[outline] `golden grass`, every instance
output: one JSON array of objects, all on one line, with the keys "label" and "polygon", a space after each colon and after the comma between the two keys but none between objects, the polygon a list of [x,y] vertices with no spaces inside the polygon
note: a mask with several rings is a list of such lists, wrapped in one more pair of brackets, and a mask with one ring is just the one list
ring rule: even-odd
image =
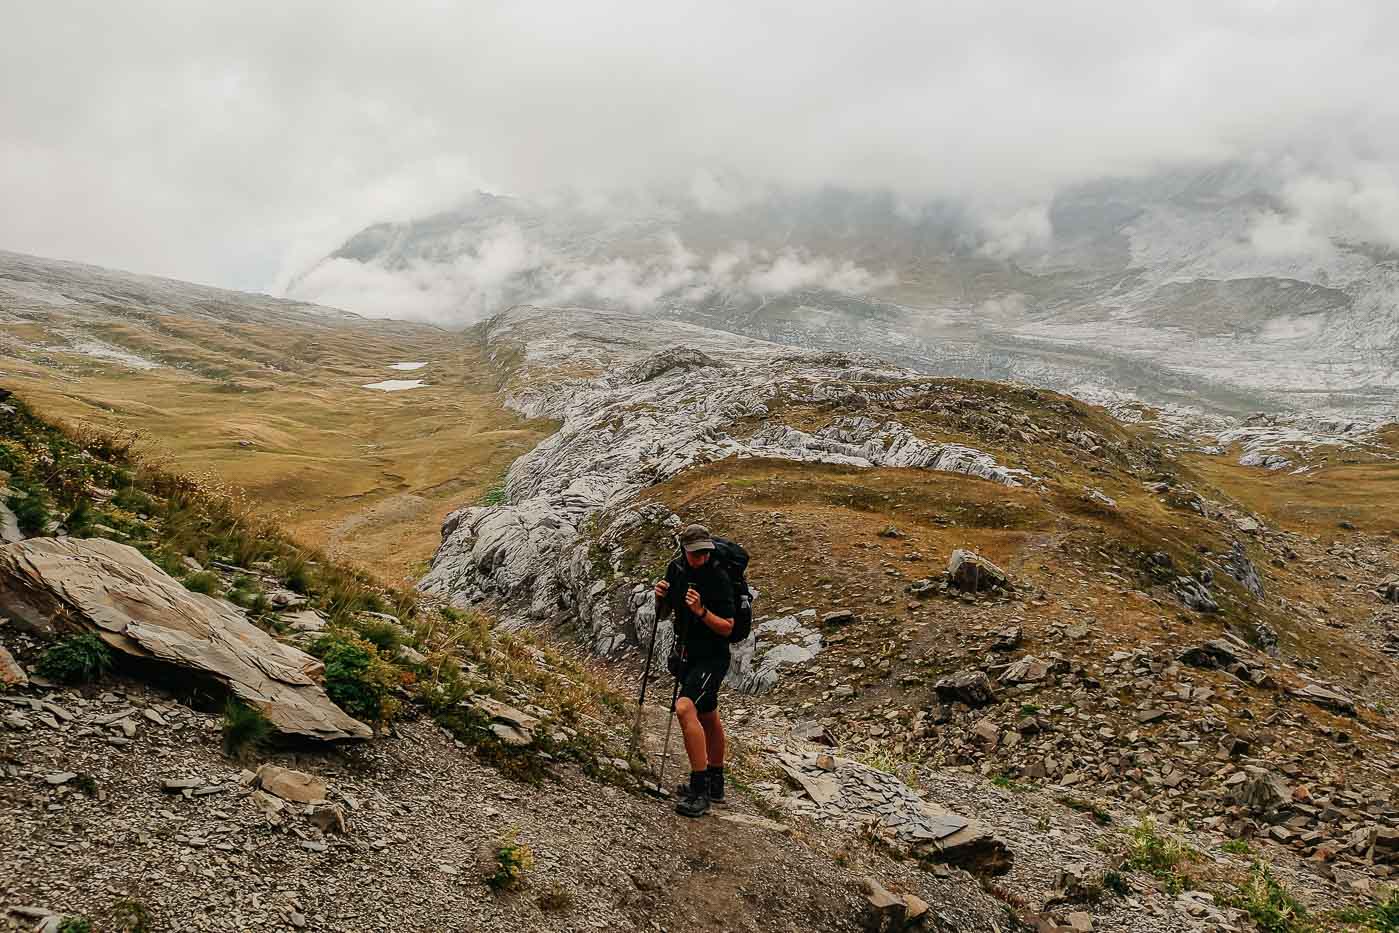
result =
[{"label": "golden grass", "polygon": [[[20,393],[43,415],[111,430],[140,432],[146,454],[181,472],[210,475],[241,488],[289,533],[396,584],[415,578],[440,539],[440,522],[447,511],[475,500],[496,484],[510,463],[554,429],[547,423],[526,421],[502,409],[496,395],[496,376],[475,339],[431,327],[390,322],[333,322],[240,323],[168,316],[153,321],[114,317],[98,328],[84,327],[106,341],[168,365],[143,372],[57,349],[40,354],[0,345],[7,386]],[[392,394],[360,386],[393,378],[422,378],[431,386]],[[427,360],[431,365],[410,374],[389,370],[388,363]],[[25,325],[24,341],[39,343],[36,325]],[[50,332],[45,343],[62,347],[63,339]]]}]

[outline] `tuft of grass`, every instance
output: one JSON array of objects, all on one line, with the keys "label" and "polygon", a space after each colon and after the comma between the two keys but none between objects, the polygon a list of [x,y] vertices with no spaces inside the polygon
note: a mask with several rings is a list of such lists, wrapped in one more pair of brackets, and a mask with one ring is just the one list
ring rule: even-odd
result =
[{"label": "tuft of grass", "polygon": [[544,890],[537,899],[537,903],[541,911],[548,913],[563,913],[571,910],[574,904],[573,894],[566,888],[558,884],[554,883]]},{"label": "tuft of grass", "polygon": [[1250,854],[1251,849],[1246,840],[1242,839],[1232,839],[1222,844],[1221,849],[1227,853],[1245,855]]},{"label": "tuft of grass", "polygon": [[96,797],[98,790],[98,786],[96,781],[91,774],[84,773],[80,773],[71,782],[74,787],[89,797]]},{"label": "tuft of grass", "polygon": [[37,672],[47,679],[69,684],[81,684],[93,681],[110,669],[112,662],[111,650],[94,634],[84,633],[69,638],[45,652],[36,665]]},{"label": "tuft of grass", "polygon": [[370,618],[361,621],[358,626],[358,635],[375,646],[381,656],[394,657],[398,649],[404,642],[404,638],[401,628],[388,620],[383,619]]},{"label": "tuft of grass", "polygon": [[259,749],[272,733],[272,725],[259,710],[231,696],[225,706],[222,723],[223,752],[230,757],[241,758]]},{"label": "tuft of grass", "polygon": [[66,917],[58,927],[58,933],[92,933],[93,929],[92,922],[83,915]]},{"label": "tuft of grass", "polygon": [[1099,805],[1083,798],[1065,795],[1058,798],[1059,803],[1070,809],[1088,814],[1100,826],[1110,825],[1112,821],[1111,815]]},{"label": "tuft of grass", "polygon": [[1381,933],[1399,933],[1399,889],[1391,889],[1383,899],[1365,908],[1353,907],[1340,912],[1335,916],[1338,921]]},{"label": "tuft of grass", "polygon": [[994,786],[1013,792],[1023,792],[1030,789],[1029,785],[1020,783],[1015,781],[1005,773],[998,773],[990,778],[990,783]]},{"label": "tuft of grass", "polygon": [[207,595],[214,595],[220,590],[220,581],[217,575],[209,571],[199,571],[184,577],[181,582],[190,591]]},{"label": "tuft of grass", "polygon": [[1318,930],[1310,919],[1306,910],[1274,876],[1268,866],[1255,862],[1249,877],[1240,888],[1238,896],[1233,899],[1233,904],[1247,913],[1262,933],[1313,933]]},{"label": "tuft of grass", "polygon": [[512,890],[518,887],[525,872],[534,866],[534,857],[532,851],[528,845],[518,840],[516,830],[511,830],[498,840],[490,874],[486,878],[487,884],[496,892]]},{"label": "tuft of grass", "polygon": [[1181,865],[1195,859],[1196,855],[1191,849],[1173,838],[1159,833],[1153,819],[1145,818],[1131,831],[1128,851],[1125,864],[1130,869],[1148,874],[1163,882],[1170,893],[1177,894],[1185,890],[1188,880],[1180,871]]},{"label": "tuft of grass", "polygon": [[147,907],[141,901],[128,897],[115,902],[111,911],[111,927],[119,933],[149,933],[153,928],[153,920]]},{"label": "tuft of grass", "polygon": [[480,497],[479,504],[483,506],[495,506],[504,505],[507,500],[506,486],[505,477],[503,476],[494,484]]}]

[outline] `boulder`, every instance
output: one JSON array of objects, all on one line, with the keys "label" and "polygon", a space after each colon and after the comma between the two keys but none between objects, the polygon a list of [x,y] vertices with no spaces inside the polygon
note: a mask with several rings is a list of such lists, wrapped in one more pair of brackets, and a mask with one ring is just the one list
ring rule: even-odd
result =
[{"label": "boulder", "polygon": [[929,824],[938,828],[936,832],[926,834],[912,846],[914,853],[922,857],[961,867],[974,873],[1001,875],[1012,868],[1013,856],[1007,845],[982,824],[965,818],[930,803],[924,803],[921,809]]},{"label": "boulder", "polygon": [[1288,691],[1292,696],[1344,715],[1351,716],[1356,715],[1356,705],[1353,699],[1333,689],[1320,684],[1310,683],[1301,688]]},{"label": "boulder", "polygon": [[1263,581],[1242,543],[1235,541],[1232,546],[1231,553],[1224,559],[1224,568],[1227,573],[1241,584],[1255,597],[1260,598],[1264,596],[1264,586]]},{"label": "boulder", "polygon": [[1399,604],[1399,578],[1387,581],[1380,586],[1378,590],[1379,595],[1388,602]]},{"label": "boulder", "polygon": [[792,737],[796,740],[833,747],[838,743],[825,725],[813,720],[795,724],[792,729]]},{"label": "boulder", "polygon": [[6,648],[0,645],[0,684],[8,686],[15,686],[22,687],[28,685],[28,677],[26,673]]},{"label": "boulder", "polygon": [[319,661],[258,629],[232,604],[190,591],[131,547],[104,539],[39,538],[0,547],[0,610],[28,629],[49,635],[62,631],[92,631],[116,652],[144,662],[153,662],[210,679],[259,711],[281,732],[327,740],[371,737],[370,728],[339,709],[310,674],[320,669]]},{"label": "boulder", "polygon": [[1229,642],[1222,639],[1215,639],[1185,649],[1178,658],[1181,662],[1191,666],[1210,669],[1226,669],[1240,661],[1237,651]]},{"label": "boulder", "polygon": [[1234,803],[1258,815],[1269,815],[1291,805],[1293,799],[1291,790],[1279,775],[1260,768],[1249,767],[1245,769],[1245,779],[1233,785],[1231,795]]},{"label": "boulder", "polygon": [[325,800],[327,789],[326,781],[308,773],[285,768],[270,764],[264,764],[257,771],[255,781],[256,785],[266,792],[286,801],[306,804],[319,802]]},{"label": "boulder", "polygon": [[317,611],[310,609],[282,614],[281,618],[293,631],[305,633],[321,633],[326,627],[326,620]]},{"label": "boulder", "polygon": [[961,702],[971,707],[981,707],[995,702],[996,696],[989,677],[983,671],[965,671],[941,679],[934,685],[934,689],[941,700],[948,703]]},{"label": "boulder", "polygon": [[1011,585],[1009,576],[992,562],[970,550],[958,549],[953,551],[949,560],[948,573],[950,583],[955,587],[966,592],[978,592],[995,589],[1009,589]]},{"label": "boulder", "polygon": [[1205,583],[1193,577],[1179,576],[1176,580],[1173,589],[1176,595],[1186,607],[1204,613],[1215,613],[1219,611],[1219,607],[1212,597]]},{"label": "boulder", "polygon": [[1024,683],[1037,683],[1045,680],[1052,671],[1054,666],[1050,662],[1028,655],[1011,663],[1001,675],[999,679],[1002,684],[1012,685]]},{"label": "boulder", "polygon": [[0,544],[18,543],[24,540],[25,536],[19,525],[17,517],[0,496]]},{"label": "boulder", "polygon": [[337,804],[326,804],[315,807],[307,813],[307,819],[324,833],[333,833],[343,835],[348,833],[346,817],[343,808]]},{"label": "boulder", "polygon": [[489,729],[505,744],[518,747],[529,746],[534,740],[534,730],[539,724],[539,719],[492,698],[483,696],[473,699],[471,704],[474,711],[490,719]]}]

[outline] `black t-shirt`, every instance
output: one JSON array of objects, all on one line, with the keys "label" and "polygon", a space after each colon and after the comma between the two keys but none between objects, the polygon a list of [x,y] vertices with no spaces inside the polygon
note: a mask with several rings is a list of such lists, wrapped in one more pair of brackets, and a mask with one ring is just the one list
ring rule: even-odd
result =
[{"label": "black t-shirt", "polygon": [[675,629],[688,663],[717,667],[727,667],[729,660],[729,644],[726,636],[720,635],[690,611],[685,602],[686,591],[692,586],[699,592],[702,607],[718,617],[733,620],[735,613],[732,585],[728,577],[712,558],[699,568],[691,568],[682,554],[667,567],[666,579],[669,584],[668,601],[675,614]]}]

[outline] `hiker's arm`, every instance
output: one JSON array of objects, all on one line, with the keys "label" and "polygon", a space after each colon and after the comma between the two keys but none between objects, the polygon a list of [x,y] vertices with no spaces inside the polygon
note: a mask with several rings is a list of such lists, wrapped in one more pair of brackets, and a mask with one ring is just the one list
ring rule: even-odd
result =
[{"label": "hiker's arm", "polygon": [[723,618],[705,608],[702,618],[706,625],[720,636],[728,637],[732,630],[734,622],[732,618]]},{"label": "hiker's arm", "polygon": [[733,629],[733,619],[721,617],[702,605],[699,592],[692,588],[687,593],[686,602],[692,612],[699,616],[706,626],[721,636],[727,637]]}]

